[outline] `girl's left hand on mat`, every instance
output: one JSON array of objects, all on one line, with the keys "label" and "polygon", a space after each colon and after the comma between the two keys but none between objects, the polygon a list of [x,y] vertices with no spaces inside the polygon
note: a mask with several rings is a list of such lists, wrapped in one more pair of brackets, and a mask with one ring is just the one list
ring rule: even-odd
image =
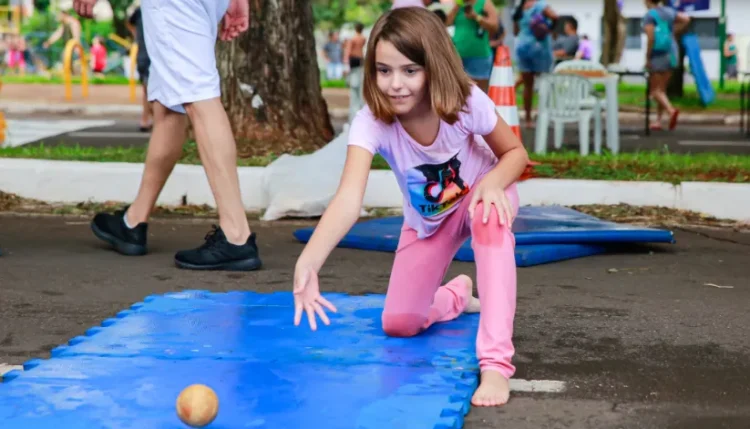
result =
[{"label": "girl's left hand on mat", "polygon": [[474,218],[477,205],[482,201],[483,205],[482,222],[486,224],[489,220],[492,207],[494,205],[497,211],[499,223],[501,225],[511,226],[513,218],[513,210],[510,202],[505,194],[504,190],[491,183],[486,180],[482,180],[474,190],[471,202],[469,206],[469,212],[470,220]]},{"label": "girl's left hand on mat", "polygon": [[316,271],[310,268],[297,268],[295,271],[293,294],[294,292],[295,309],[294,322],[295,326],[299,326],[302,316],[303,309],[307,313],[309,325],[314,332],[317,328],[316,313],[325,325],[329,325],[330,321],[327,316],[323,308],[324,306],[333,312],[337,311],[336,307],[327,300],[320,294],[318,277]]}]

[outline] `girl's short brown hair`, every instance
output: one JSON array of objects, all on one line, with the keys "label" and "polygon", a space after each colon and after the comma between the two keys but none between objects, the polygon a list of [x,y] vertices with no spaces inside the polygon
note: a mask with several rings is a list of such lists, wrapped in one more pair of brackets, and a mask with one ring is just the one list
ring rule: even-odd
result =
[{"label": "girl's short brown hair", "polygon": [[364,67],[363,97],[376,118],[388,124],[393,122],[395,114],[390,102],[377,86],[376,47],[379,41],[388,41],[400,52],[416,64],[426,69],[427,94],[430,98],[431,105],[441,119],[450,124],[457,122],[459,113],[463,109],[470,94],[472,82],[464,70],[462,62],[444,25],[436,15],[427,9],[412,7],[394,9],[381,16],[374,26],[369,37]]}]

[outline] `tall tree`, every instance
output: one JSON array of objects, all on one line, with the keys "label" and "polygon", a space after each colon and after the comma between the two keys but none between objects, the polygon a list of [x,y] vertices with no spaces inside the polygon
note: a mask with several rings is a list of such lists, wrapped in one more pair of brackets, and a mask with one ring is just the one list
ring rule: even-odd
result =
[{"label": "tall tree", "polygon": [[313,28],[314,24],[311,0],[250,0],[251,20],[249,30],[231,43],[219,41],[217,45],[217,64],[222,80],[222,99],[231,121],[240,156],[275,154],[317,149],[333,139],[333,131],[326,102],[322,95]]},{"label": "tall tree", "polygon": [[602,45],[601,63],[605,66],[611,64],[618,63],[620,59],[624,47],[625,29],[624,19],[617,5],[617,0],[604,0],[604,9],[602,21],[604,32],[604,39]]}]

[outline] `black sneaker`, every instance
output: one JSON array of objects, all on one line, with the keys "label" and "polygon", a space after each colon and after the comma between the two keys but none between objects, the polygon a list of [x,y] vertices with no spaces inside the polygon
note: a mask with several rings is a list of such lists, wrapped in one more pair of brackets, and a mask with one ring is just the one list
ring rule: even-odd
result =
[{"label": "black sneaker", "polygon": [[221,228],[214,225],[213,230],[206,235],[204,244],[198,248],[177,252],[175,256],[175,263],[177,267],[186,269],[201,270],[251,271],[258,269],[262,266],[256,243],[256,236],[253,232],[244,245],[235,245],[228,242]]},{"label": "black sneaker", "polygon": [[124,216],[127,206],[124,209],[116,211],[112,214],[106,213],[98,213],[91,222],[91,228],[95,235],[100,239],[112,245],[116,251],[124,255],[132,256],[143,255],[147,253],[147,233],[148,225],[142,222],[132,229],[125,225]]}]

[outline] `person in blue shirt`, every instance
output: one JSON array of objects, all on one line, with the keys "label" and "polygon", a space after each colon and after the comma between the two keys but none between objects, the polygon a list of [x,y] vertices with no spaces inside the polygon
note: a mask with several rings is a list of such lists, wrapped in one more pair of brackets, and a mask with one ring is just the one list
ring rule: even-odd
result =
[{"label": "person in blue shirt", "polygon": [[550,72],[553,65],[553,59],[551,35],[554,24],[559,18],[555,11],[548,6],[544,0],[523,0],[513,14],[514,30],[516,37],[516,49],[517,65],[521,75],[521,81],[516,84],[522,83],[524,87],[523,96],[526,126],[530,127],[532,123],[531,118],[532,101],[535,77],[538,74]]},{"label": "person in blue shirt", "polygon": [[678,47],[673,34],[680,33],[690,20],[689,16],[682,12],[678,12],[666,4],[668,0],[645,0],[647,12],[643,19],[643,30],[647,37],[645,68],[649,73],[648,77],[650,85],[650,96],[657,102],[657,115],[656,122],[651,122],[650,129],[661,130],[662,114],[666,111],[670,118],[669,125],[670,131],[676,127],[679,111],[670,102],[666,93],[666,89],[673,71],[677,67]]}]

